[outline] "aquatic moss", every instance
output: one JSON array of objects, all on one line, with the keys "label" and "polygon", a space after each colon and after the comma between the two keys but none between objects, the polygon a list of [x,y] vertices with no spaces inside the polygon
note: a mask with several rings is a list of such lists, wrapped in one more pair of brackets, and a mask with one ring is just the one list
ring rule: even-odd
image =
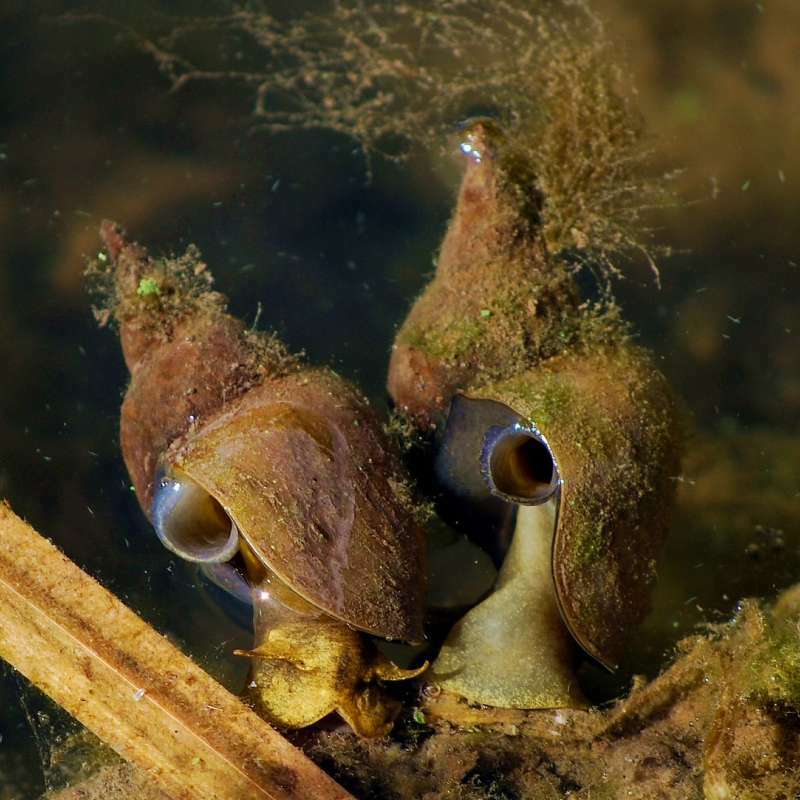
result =
[{"label": "aquatic moss", "polygon": [[398,333],[396,342],[421,352],[434,361],[458,369],[467,366],[472,376],[469,383],[476,385],[499,381],[532,368],[556,356],[583,353],[623,342],[629,337],[629,326],[621,319],[618,307],[608,299],[580,303],[572,274],[562,264],[550,262],[543,264],[524,252],[510,255],[505,263],[471,263],[462,273],[434,279],[417,301],[411,313]]},{"label": "aquatic moss", "polygon": [[550,253],[580,253],[580,259],[608,274],[618,274],[614,258],[621,253],[646,255],[654,270],[652,237],[642,223],[644,210],[667,200],[663,178],[649,170],[649,154],[641,143],[641,124],[632,99],[634,92],[600,21],[585,0],[565,0],[536,4],[521,0],[460,0],[410,0],[389,4],[372,0],[336,0],[322,10],[278,19],[267,3],[256,0],[224,16],[198,14],[190,18],[172,17],[144,32],[105,18],[152,57],[176,91],[194,83],[228,84],[232,92],[242,89],[252,98],[253,116],[242,123],[274,134],[303,129],[327,129],[353,139],[365,155],[368,169],[375,154],[400,160],[420,146],[438,152],[463,120],[481,115],[495,119],[505,135],[503,166],[508,185],[523,207],[540,219]]},{"label": "aquatic moss", "polygon": [[409,453],[425,445],[425,441],[408,417],[393,408],[384,426],[384,432],[397,453]]},{"label": "aquatic moss", "polygon": [[448,361],[456,361],[463,355],[470,352],[482,337],[487,334],[488,329],[480,320],[469,317],[459,317],[448,314],[443,309],[443,318],[442,325],[436,328],[409,326],[408,330],[404,332],[403,341],[433,357]]},{"label": "aquatic moss", "polygon": [[784,705],[800,711],[800,620],[796,616],[787,620],[777,621],[762,616],[760,618],[762,629],[762,642],[747,655],[744,673],[746,682],[743,688],[748,694],[764,702]]}]

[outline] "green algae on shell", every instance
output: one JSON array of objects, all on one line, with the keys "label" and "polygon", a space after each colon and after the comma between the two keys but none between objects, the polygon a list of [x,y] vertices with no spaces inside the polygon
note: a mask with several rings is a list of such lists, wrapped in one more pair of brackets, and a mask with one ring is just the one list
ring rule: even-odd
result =
[{"label": "green algae on shell", "polygon": [[441,418],[455,392],[520,373],[562,353],[625,340],[628,332],[615,307],[582,303],[572,270],[556,256],[549,254],[541,233],[541,220],[536,205],[526,201],[522,189],[528,187],[529,177],[521,176],[515,159],[505,160],[505,138],[493,123],[479,121],[469,130],[481,159],[470,159],[459,192],[456,210],[452,217],[439,254],[435,276],[416,301],[396,335],[389,369],[388,388],[399,409],[416,420],[419,429],[427,430]]},{"label": "green algae on shell", "polygon": [[[647,350],[634,344],[615,304],[582,301],[573,271],[557,253],[551,253],[541,225],[546,198],[528,193],[532,180],[497,126],[480,120],[468,132],[471,156],[461,185],[457,205],[439,254],[436,275],[413,307],[397,335],[387,383],[396,405],[420,434],[433,440],[435,449],[450,448],[450,462],[437,469],[443,492],[462,498],[465,508],[482,493],[514,502],[541,503],[557,489],[559,507],[553,536],[551,584],[565,625],[584,650],[601,663],[613,668],[634,625],[645,615],[657,557],[666,534],[679,466],[681,427],[672,393]],[[543,477],[535,476],[536,464],[529,469],[533,495],[516,497],[498,489],[484,459],[498,428],[516,421],[526,430],[508,433],[523,443],[534,440],[550,466]],[[475,403],[493,404],[499,420],[505,407],[511,422],[482,422],[480,412],[472,417],[481,430],[468,431],[469,420],[452,418],[459,397]],[[506,447],[508,459],[521,455]]]},{"label": "green algae on shell", "polygon": [[550,359],[537,370],[469,391],[468,397],[502,402],[528,420],[533,420],[554,454],[562,483],[552,558],[554,584],[563,619],[582,648],[603,664],[614,668],[633,626],[643,618],[649,608],[648,589],[655,576],[655,564],[666,534],[679,466],[675,441],[677,434],[673,400],[665,379],[655,368],[646,350],[629,345],[605,351]]}]

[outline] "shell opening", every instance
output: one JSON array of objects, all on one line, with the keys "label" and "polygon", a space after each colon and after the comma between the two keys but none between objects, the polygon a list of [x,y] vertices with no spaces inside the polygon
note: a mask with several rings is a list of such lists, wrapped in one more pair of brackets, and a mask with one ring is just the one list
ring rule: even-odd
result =
[{"label": "shell opening", "polygon": [[515,503],[534,505],[543,503],[555,493],[560,482],[556,464],[547,442],[535,429],[517,424],[508,428],[488,432],[484,455],[484,473],[492,494]]},{"label": "shell opening", "polygon": [[173,472],[158,475],[152,508],[152,521],[158,537],[167,548],[184,560],[200,563],[216,563],[229,561],[239,550],[239,531],[222,507],[202,486],[185,476]]}]

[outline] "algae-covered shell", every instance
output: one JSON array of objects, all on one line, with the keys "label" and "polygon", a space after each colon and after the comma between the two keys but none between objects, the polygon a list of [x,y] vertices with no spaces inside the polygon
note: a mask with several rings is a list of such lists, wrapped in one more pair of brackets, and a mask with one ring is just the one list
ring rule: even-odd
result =
[{"label": "algae-covered shell", "polygon": [[[495,126],[479,122],[468,130],[470,157],[433,278],[416,302],[399,330],[389,369],[388,388],[398,408],[432,445],[442,507],[461,508],[464,525],[479,511],[517,504],[539,504],[558,494],[558,512],[552,552],[553,582],[562,618],[575,639],[594,658],[613,669],[634,623],[645,616],[657,556],[667,530],[679,465],[681,430],[672,393],[649,353],[634,344],[615,307],[583,302],[570,265],[548,250],[540,229],[548,204],[519,154]],[[480,519],[477,537],[496,534]]]},{"label": "algae-covered shell", "polygon": [[[233,556],[237,534],[245,539],[253,553],[296,593],[326,613],[358,629],[386,638],[421,641],[424,588],[423,540],[407,497],[403,477],[378,421],[363,397],[346,381],[329,370],[304,367],[273,339],[253,332],[225,312],[224,299],[199,281],[206,267],[194,257],[187,263],[149,258],[143,249],[126,241],[117,227],[106,222],[101,230],[114,269],[115,313],[131,378],[121,411],[122,452],[143,511],[154,521],[163,541],[184,557],[215,562]],[[177,518],[178,535],[200,537],[199,552],[164,534],[164,526],[172,513]],[[142,285],[158,289],[142,293]]]},{"label": "algae-covered shell", "polygon": [[[537,504],[555,494],[558,505],[552,552],[552,573],[558,607],[569,632],[586,652],[609,668],[615,668],[631,629],[645,615],[656,562],[667,531],[678,466],[673,403],[666,381],[654,368],[648,354],[640,348],[628,347],[607,352],[553,359],[539,369],[475,389],[453,401],[478,406],[473,413],[463,411],[449,421],[436,467],[443,488],[464,493],[464,486],[472,485],[469,500],[481,500],[481,491],[520,504]],[[484,434],[484,447],[465,452],[470,436],[460,445],[461,433],[480,414],[479,430]]]}]

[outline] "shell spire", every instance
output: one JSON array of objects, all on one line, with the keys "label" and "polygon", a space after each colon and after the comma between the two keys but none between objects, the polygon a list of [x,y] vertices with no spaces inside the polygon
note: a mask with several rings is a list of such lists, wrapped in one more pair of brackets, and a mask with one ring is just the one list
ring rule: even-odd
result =
[{"label": "shell spire", "polygon": [[267,376],[276,376],[297,368],[296,362],[276,339],[251,336],[241,321],[226,313],[226,297],[211,290],[212,277],[194,250],[177,259],[153,259],[140,244],[127,240],[118,224],[104,220],[100,232],[112,264],[111,310],[117,322],[125,360],[132,377],[122,408],[121,433],[123,454],[143,510],[149,516],[157,463],[169,445]]},{"label": "shell spire", "polygon": [[396,338],[389,369],[388,389],[400,409],[415,418],[423,430],[439,424],[453,394],[474,382],[516,372],[535,361],[554,355],[564,346],[558,334],[564,319],[578,314],[579,296],[572,276],[549,261],[540,228],[541,198],[529,189],[523,163],[518,160],[506,138],[494,123],[483,120],[473,123],[465,133],[461,147],[468,160],[455,208],[440,250],[435,277],[413,307]]}]

